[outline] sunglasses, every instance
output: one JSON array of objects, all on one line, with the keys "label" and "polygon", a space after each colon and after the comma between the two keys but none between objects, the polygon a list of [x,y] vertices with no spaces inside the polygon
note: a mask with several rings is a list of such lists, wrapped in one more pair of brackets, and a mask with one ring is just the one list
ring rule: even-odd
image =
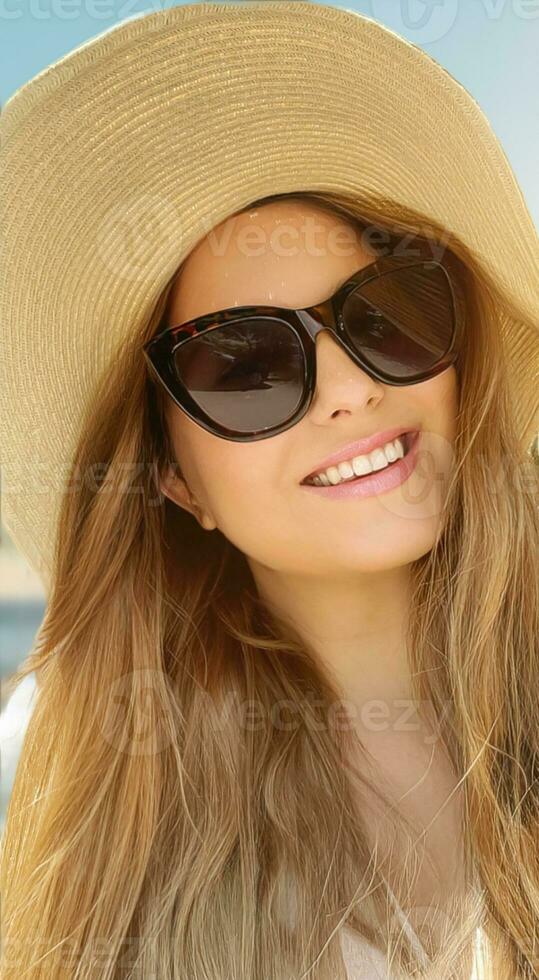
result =
[{"label": "sunglasses", "polygon": [[389,386],[413,385],[434,377],[456,362],[464,318],[464,304],[457,258],[446,249],[442,262],[432,258],[432,245],[425,239],[414,242],[414,255],[383,255],[350,277],[328,300],[302,310],[272,306],[246,306],[220,310],[160,331],[142,347],[151,372],[175,402],[197,424],[218,437],[241,443],[272,437],[295,425],[307,412],[316,387],[316,337],[320,330],[329,329],[337,343],[368,376]]}]

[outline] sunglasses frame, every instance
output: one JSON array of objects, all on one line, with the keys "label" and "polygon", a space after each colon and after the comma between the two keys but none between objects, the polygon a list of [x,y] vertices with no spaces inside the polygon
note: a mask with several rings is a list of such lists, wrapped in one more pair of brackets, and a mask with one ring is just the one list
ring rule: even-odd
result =
[{"label": "sunglasses frame", "polygon": [[[177,405],[189,418],[212,434],[236,442],[250,442],[280,434],[301,420],[309,409],[316,387],[316,336],[322,329],[330,330],[335,340],[354,362],[373,379],[392,386],[408,386],[433,378],[456,362],[459,352],[459,343],[464,325],[465,303],[459,280],[459,262],[451,251],[446,250],[442,262],[432,257],[432,243],[422,238],[418,243],[420,255],[382,255],[347,279],[331,297],[316,305],[301,309],[254,305],[224,309],[206,314],[178,325],[169,326],[159,332],[143,345],[142,350],[151,372]],[[295,413],[284,422],[274,426],[240,433],[215,421],[196,403],[178,377],[173,366],[174,353],[184,343],[210,329],[251,317],[283,321],[296,335],[303,353],[305,369],[303,394]],[[376,368],[349,341],[344,323],[343,310],[346,298],[359,287],[398,269],[412,268],[424,264],[440,267],[445,274],[452,299],[453,329],[449,348],[432,368],[413,377],[399,380]]]}]

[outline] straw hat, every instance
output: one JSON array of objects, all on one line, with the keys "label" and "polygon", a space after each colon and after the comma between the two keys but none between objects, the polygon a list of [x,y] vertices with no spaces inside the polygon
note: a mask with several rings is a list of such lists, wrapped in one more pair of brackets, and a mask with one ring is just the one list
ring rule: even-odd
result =
[{"label": "straw hat", "polygon": [[347,9],[300,0],[243,3],[199,2],[134,16],[79,47],[35,76],[6,102],[0,121],[0,319],[2,339],[0,389],[3,519],[15,543],[48,588],[60,500],[79,432],[81,416],[89,404],[97,381],[125,337],[152,312],[157,297],[193,246],[229,214],[267,194],[299,190],[366,192],[392,198],[439,221],[463,240],[523,318],[508,320],[504,336],[512,377],[522,443],[530,444],[539,426],[539,239],[519,187],[503,151],[479,106],[462,86],[423,51],[371,19]]}]

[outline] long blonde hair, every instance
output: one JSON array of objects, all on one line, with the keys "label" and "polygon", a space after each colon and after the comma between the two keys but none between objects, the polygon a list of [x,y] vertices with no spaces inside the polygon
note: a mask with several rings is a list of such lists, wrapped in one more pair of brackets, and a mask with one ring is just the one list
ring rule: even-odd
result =
[{"label": "long blonde hair", "polygon": [[[368,843],[349,764],[350,733],[329,723],[329,710],[340,694],[297,636],[285,632],[260,601],[245,557],[217,530],[209,533],[159,491],[159,473],[174,460],[165,419],[165,396],[149,377],[139,347],[161,324],[172,280],[158,300],[150,322],[135,330],[99,387],[80,437],[72,473],[92,475],[70,485],[64,496],[52,584],[44,620],[33,649],[16,675],[16,683],[35,670],[39,685],[11,795],[2,847],[3,980],[155,978],[162,980],[339,980],[347,975],[338,938],[343,923],[389,954],[396,976],[462,978],[462,957],[482,925],[485,980],[519,980],[538,976],[539,868],[539,622],[537,461],[519,439],[501,335],[513,322],[492,281],[456,237],[392,201],[297,192],[276,197],[302,198],[366,226],[440,237],[461,262],[467,314],[466,343],[458,368],[460,397],[454,453],[457,463],[436,542],[430,552],[414,563],[408,644],[418,699],[434,705],[440,733],[464,790],[470,899],[456,908],[443,943],[431,944],[427,930],[421,937],[431,963],[423,961],[390,910],[388,869]],[[294,705],[294,725],[275,725],[275,705]],[[371,786],[366,769],[355,774],[360,785]],[[253,703],[257,706],[256,725],[246,717]]]}]

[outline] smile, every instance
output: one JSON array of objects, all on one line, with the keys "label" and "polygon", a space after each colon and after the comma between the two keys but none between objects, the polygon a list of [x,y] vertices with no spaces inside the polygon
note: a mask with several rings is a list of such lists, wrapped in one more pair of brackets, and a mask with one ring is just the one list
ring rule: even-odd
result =
[{"label": "smile", "polygon": [[366,455],[353,457],[349,460],[341,462],[303,481],[300,486],[309,492],[319,494],[329,498],[347,498],[353,496],[368,496],[380,494],[394,488],[406,481],[416,467],[420,432],[416,430],[405,434]]},{"label": "smile", "polygon": [[355,479],[383,469],[402,458],[407,454],[413,433],[404,433],[404,434],[367,454],[358,455],[320,471],[315,475],[305,479],[304,483],[308,485],[323,486],[335,485]]}]

